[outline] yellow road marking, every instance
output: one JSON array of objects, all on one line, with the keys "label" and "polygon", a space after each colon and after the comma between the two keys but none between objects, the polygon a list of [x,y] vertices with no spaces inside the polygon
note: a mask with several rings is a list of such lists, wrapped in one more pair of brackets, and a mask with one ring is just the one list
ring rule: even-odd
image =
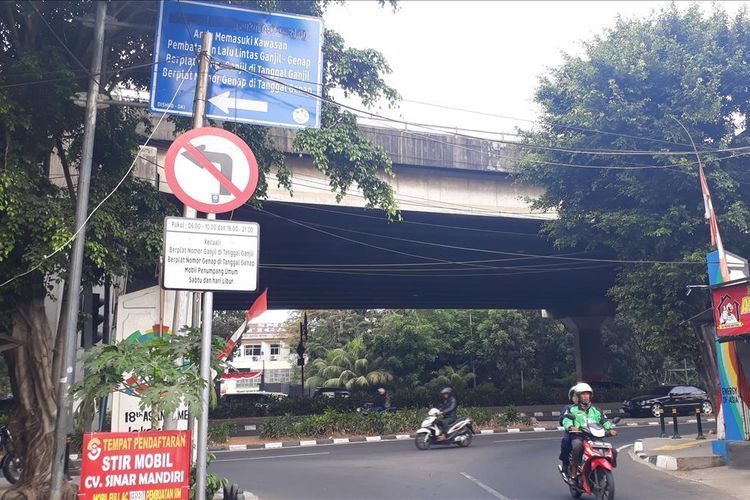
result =
[{"label": "yellow road marking", "polygon": [[660,447],[654,449],[654,451],[667,451],[684,449],[699,445],[703,443],[702,441],[691,441],[683,443],[674,445],[667,445]]}]

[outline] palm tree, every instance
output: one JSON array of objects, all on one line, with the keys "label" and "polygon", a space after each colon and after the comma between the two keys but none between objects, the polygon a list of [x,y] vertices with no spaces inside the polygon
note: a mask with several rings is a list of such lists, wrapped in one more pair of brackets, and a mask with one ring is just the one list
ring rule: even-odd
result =
[{"label": "palm tree", "polygon": [[436,376],[429,382],[429,385],[434,387],[443,386],[448,386],[457,389],[462,389],[468,386],[474,379],[474,374],[468,371],[468,367],[464,366],[457,370],[450,366],[444,366],[438,371]]},{"label": "palm tree", "polygon": [[362,340],[358,338],[351,341],[345,347],[326,350],[324,357],[315,359],[312,364],[315,374],[306,380],[307,387],[344,387],[348,389],[361,388],[383,385],[393,380],[393,374],[381,367],[381,359],[368,360]]}]

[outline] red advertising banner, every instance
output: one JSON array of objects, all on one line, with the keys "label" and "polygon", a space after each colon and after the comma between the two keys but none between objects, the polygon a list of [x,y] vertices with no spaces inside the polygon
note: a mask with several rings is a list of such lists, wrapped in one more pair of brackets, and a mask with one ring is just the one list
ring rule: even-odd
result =
[{"label": "red advertising banner", "polygon": [[712,292],[713,312],[717,335],[719,338],[750,334],[750,283],[745,282],[713,289]]},{"label": "red advertising banner", "polygon": [[83,443],[81,480],[79,494],[79,499],[92,500],[144,500],[189,499],[191,453],[190,431],[152,431],[136,433],[94,433],[84,434]]}]

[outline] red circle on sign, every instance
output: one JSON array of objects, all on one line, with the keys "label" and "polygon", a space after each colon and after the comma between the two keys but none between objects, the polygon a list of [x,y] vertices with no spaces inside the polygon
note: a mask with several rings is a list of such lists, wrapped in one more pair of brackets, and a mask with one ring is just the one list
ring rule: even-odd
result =
[{"label": "red circle on sign", "polygon": [[[251,149],[240,137],[226,130],[212,127],[205,127],[191,130],[179,136],[170,146],[165,157],[165,172],[168,184],[175,196],[186,205],[204,213],[224,213],[235,209],[246,203],[256,190],[259,178],[259,173],[257,161]],[[179,154],[184,149],[189,148],[196,149],[189,141],[197,138],[208,136],[219,137],[228,140],[238,147],[246,159],[250,170],[247,184],[244,188],[233,186],[236,191],[234,199],[223,203],[211,204],[197,200],[188,194],[178,182],[175,171],[175,164]],[[209,171],[221,183],[223,182],[213,172]]]}]

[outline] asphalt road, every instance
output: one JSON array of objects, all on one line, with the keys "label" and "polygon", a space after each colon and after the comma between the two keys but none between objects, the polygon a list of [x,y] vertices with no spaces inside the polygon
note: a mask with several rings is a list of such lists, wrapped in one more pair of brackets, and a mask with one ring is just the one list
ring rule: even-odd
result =
[{"label": "asphalt road", "polygon": [[[477,435],[470,447],[465,449],[436,447],[426,451],[418,451],[411,440],[220,453],[209,471],[227,477],[262,500],[285,499],[503,499],[561,499],[571,498],[557,471],[560,432]],[[715,498],[716,491],[692,482],[679,480],[641,464],[634,463],[623,449],[615,474],[617,500],[640,499],[681,500]],[[635,439],[655,436],[659,427],[625,427],[612,442],[617,447],[633,443]],[[684,425],[679,429],[683,433],[696,432],[694,425]]]}]

